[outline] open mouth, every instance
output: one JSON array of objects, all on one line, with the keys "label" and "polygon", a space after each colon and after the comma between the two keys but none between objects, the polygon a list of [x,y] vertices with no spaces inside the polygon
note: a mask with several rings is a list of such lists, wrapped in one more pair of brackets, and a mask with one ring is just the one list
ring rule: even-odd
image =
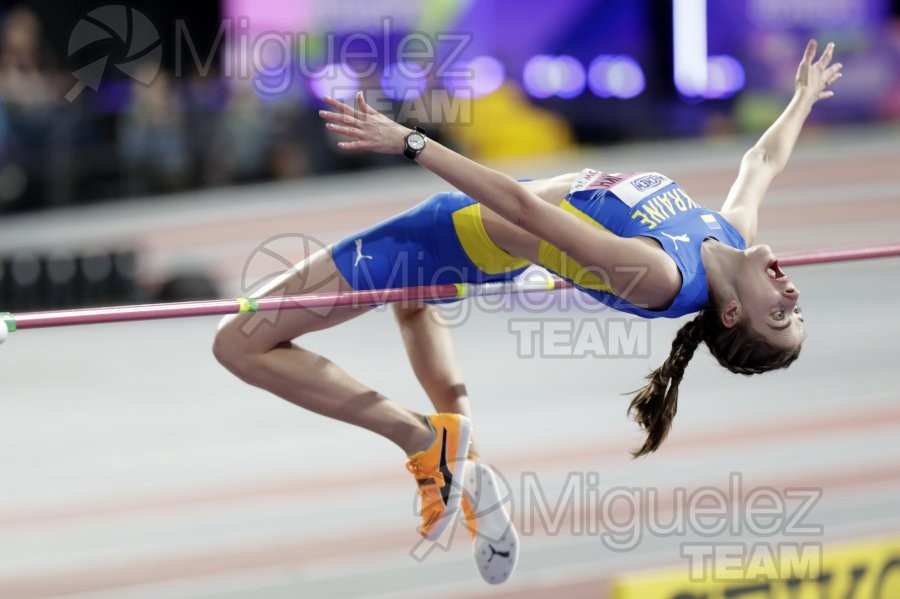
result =
[{"label": "open mouth", "polygon": [[777,259],[773,259],[768,263],[766,268],[766,272],[769,277],[774,280],[780,280],[788,277],[779,267]]}]

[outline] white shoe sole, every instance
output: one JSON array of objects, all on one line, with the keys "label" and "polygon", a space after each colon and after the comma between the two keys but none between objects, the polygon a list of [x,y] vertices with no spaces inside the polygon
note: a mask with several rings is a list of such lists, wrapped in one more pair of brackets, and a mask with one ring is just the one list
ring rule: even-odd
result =
[{"label": "white shoe sole", "polygon": [[479,460],[468,461],[464,483],[464,488],[475,512],[477,527],[477,531],[473,541],[473,555],[479,571],[483,579],[490,584],[500,584],[509,579],[517,565],[519,553],[519,536],[505,506],[512,501],[511,491],[500,486],[490,467]]}]

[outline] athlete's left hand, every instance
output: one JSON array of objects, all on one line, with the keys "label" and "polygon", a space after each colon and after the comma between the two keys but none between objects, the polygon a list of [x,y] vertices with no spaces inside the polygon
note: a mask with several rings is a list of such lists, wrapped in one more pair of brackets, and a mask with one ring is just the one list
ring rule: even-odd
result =
[{"label": "athlete's left hand", "polygon": [[842,76],[841,72],[842,64],[838,63],[830,64],[835,46],[834,42],[829,42],[818,60],[814,62],[817,46],[816,40],[812,39],[808,42],[805,52],[798,69],[795,80],[795,86],[797,93],[803,94],[813,103],[819,100],[832,97],[835,93],[827,88],[834,83]]},{"label": "athlete's left hand", "polygon": [[326,122],[326,128],[339,134],[352,138],[354,141],[342,141],[337,144],[339,149],[351,151],[368,151],[387,154],[401,154],[405,145],[405,137],[412,131],[383,115],[366,103],[362,92],[358,92],[356,96],[357,109],[333,98],[326,97],[325,101],[334,111],[320,110],[319,114]]}]

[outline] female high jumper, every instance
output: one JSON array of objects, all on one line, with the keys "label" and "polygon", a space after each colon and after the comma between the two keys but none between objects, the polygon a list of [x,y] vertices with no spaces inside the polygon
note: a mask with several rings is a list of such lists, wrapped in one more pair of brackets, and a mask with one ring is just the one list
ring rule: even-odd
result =
[{"label": "female high jumper", "polygon": [[[810,40],[797,70],[794,95],[786,109],[744,156],[737,176],[719,212],[698,206],[678,184],[660,173],[605,173],[591,169],[524,183],[470,160],[374,111],[358,93],[356,109],[329,98],[330,111],[320,111],[328,129],[353,139],[338,143],[342,150],[406,155],[460,190],[436,195],[403,213],[311,255],[259,293],[260,298],[277,290],[301,294],[308,281],[319,283],[318,292],[509,280],[534,263],[574,283],[580,290],[615,309],[648,318],[696,315],[678,330],[669,355],[631,402],[628,410],[648,435],[635,457],[655,451],[667,435],[677,408],[678,388],[686,366],[702,340],[721,365],[733,372],[748,375],[786,367],[797,358],[805,332],[798,290],[781,270],[769,246],[755,244],[758,209],[771,182],[784,168],[812,105],[834,94],[826,88],[841,76],[841,63],[831,64],[833,42],[815,62],[816,41]],[[428,416],[413,412],[350,377],[334,363],[293,343],[302,334],[334,326],[371,310],[370,305],[336,309],[326,315],[300,310],[283,310],[274,325],[258,314],[225,317],[215,338],[214,354],[236,376],[306,409],[368,429],[392,441],[408,455],[408,468],[419,484],[422,519],[420,535],[436,540],[462,509],[474,540],[475,561],[487,582],[500,583],[510,576],[518,555],[518,538],[504,509],[479,510],[499,502],[490,472],[480,461],[471,439],[470,404],[449,335],[434,305],[421,303],[393,306],[413,370],[438,413]],[[645,265],[643,278],[616,265]]]}]

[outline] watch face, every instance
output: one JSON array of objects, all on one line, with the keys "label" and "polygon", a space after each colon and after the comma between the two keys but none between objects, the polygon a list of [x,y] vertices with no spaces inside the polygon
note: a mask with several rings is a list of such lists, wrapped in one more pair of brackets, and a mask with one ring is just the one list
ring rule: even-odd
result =
[{"label": "watch face", "polygon": [[410,148],[415,151],[419,151],[425,147],[425,138],[422,134],[414,133],[409,135],[407,139],[407,143]]}]

